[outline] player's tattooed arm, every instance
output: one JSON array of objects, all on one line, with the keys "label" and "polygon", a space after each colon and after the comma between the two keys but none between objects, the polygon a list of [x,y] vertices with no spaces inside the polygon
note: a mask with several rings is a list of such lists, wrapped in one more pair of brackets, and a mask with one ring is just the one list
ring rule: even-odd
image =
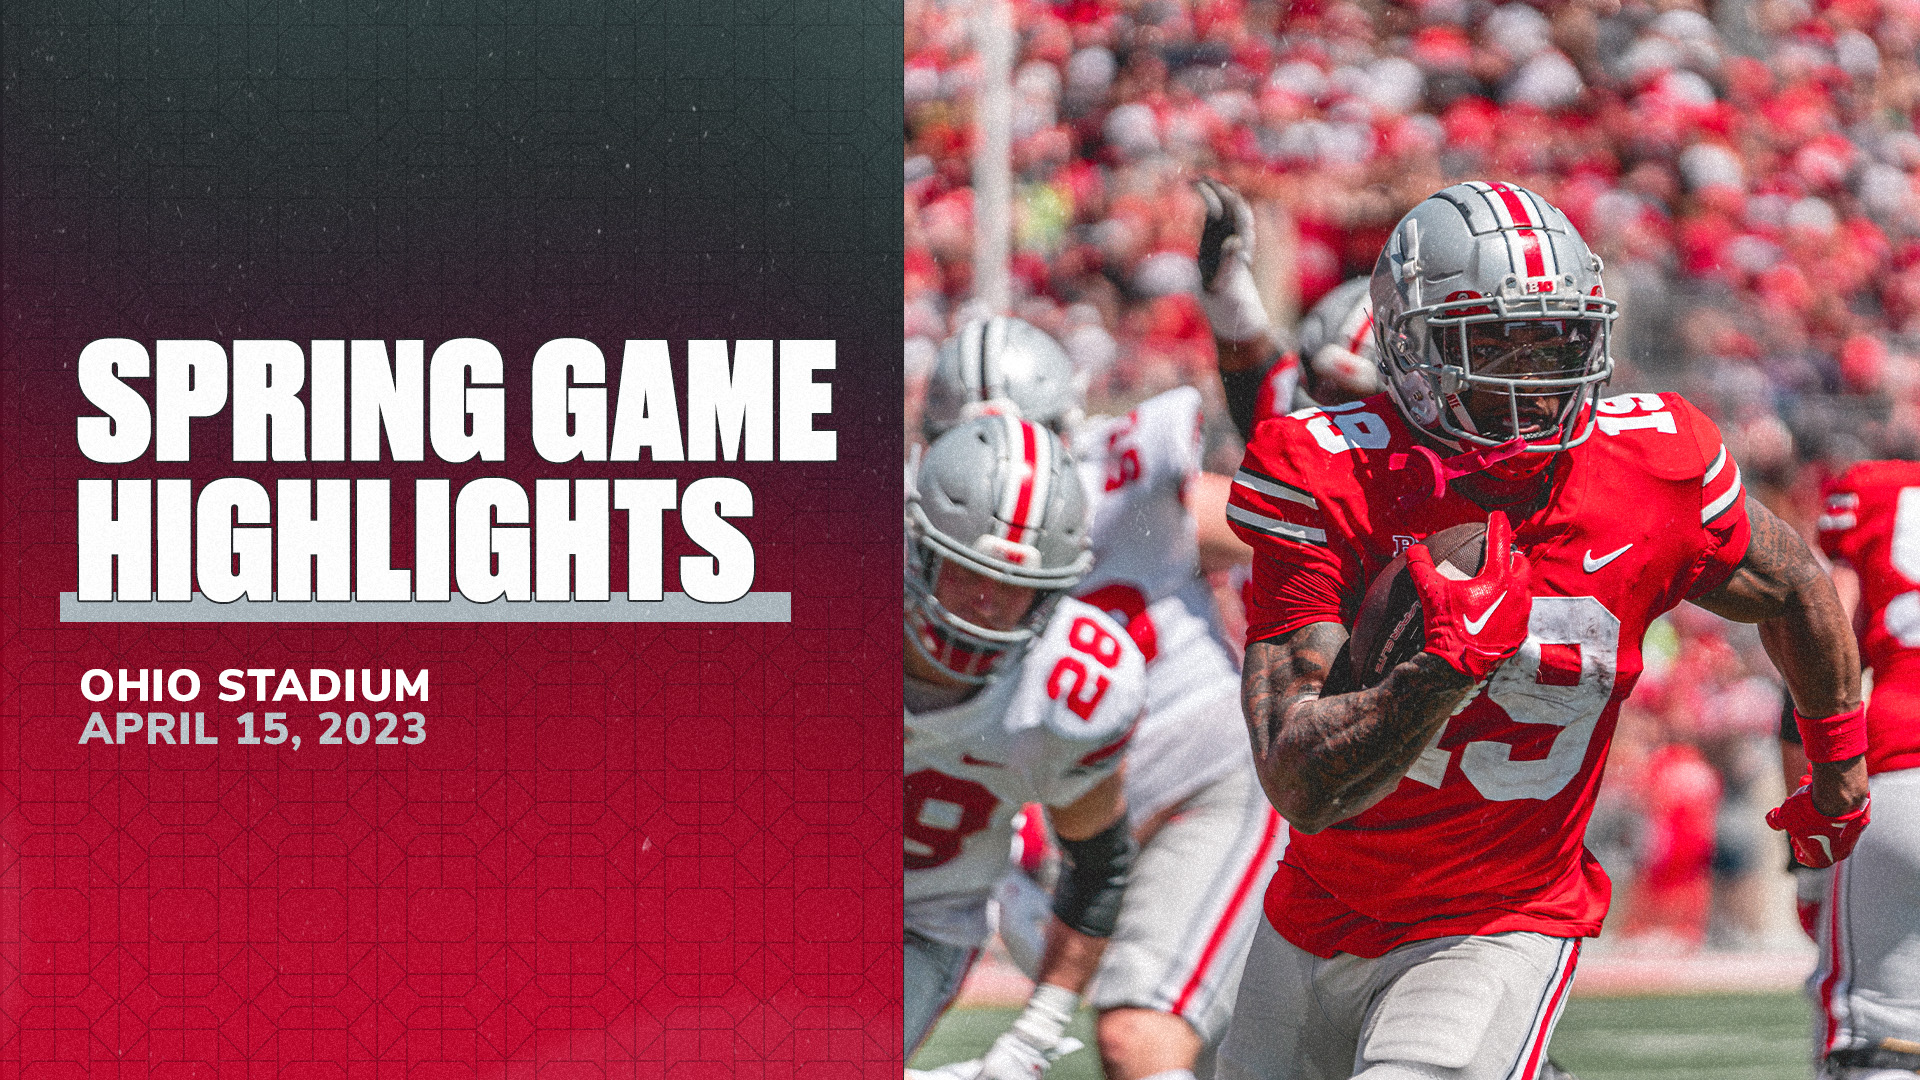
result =
[{"label": "player's tattooed arm", "polygon": [[1757,624],[1768,653],[1785,677],[1797,706],[1805,716],[1824,716],[1855,708],[1860,704],[1860,663],[1849,617],[1832,582],[1797,532],[1751,497],[1746,502],[1752,537],[1744,558],[1727,582],[1693,602],[1730,620]]},{"label": "player's tattooed arm", "polygon": [[1252,643],[1247,650],[1243,673],[1243,706],[1258,774],[1269,801],[1299,831],[1313,833],[1365,811],[1392,791],[1434,735],[1474,690],[1471,680],[1434,655],[1422,652],[1398,666],[1377,686],[1350,694],[1319,697],[1347,631],[1328,621],[1305,627],[1284,638]]},{"label": "player's tattooed arm", "polygon": [[[1860,660],[1850,619],[1833,583],[1797,532],[1753,498],[1745,500],[1752,536],[1746,555],[1727,582],[1693,602],[1728,619],[1756,624],[1766,651],[1783,676],[1796,707],[1806,717],[1825,717],[1856,708],[1860,705]],[[1812,792],[1816,808],[1832,817],[1858,806],[1868,792],[1863,758],[1814,766]]]}]

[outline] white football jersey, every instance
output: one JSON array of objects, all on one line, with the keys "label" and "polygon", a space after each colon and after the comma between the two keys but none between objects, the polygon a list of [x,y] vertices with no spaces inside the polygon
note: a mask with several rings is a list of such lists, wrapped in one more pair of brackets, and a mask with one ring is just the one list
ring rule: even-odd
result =
[{"label": "white football jersey", "polygon": [[1199,573],[1197,527],[1182,493],[1201,468],[1202,396],[1194,387],[1179,387],[1151,398],[1125,416],[1088,422],[1076,435],[1074,450],[1092,506],[1090,541],[1096,563],[1075,594],[1123,623],[1147,659],[1148,714],[1136,739],[1127,782],[1130,813],[1136,823],[1213,781],[1230,768],[1246,764],[1245,732],[1238,707],[1238,670],[1224,641],[1211,592]]},{"label": "white football jersey", "polygon": [[1201,468],[1202,399],[1198,389],[1182,386],[1149,399],[1124,416],[1095,418],[1076,431],[1072,447],[1091,506],[1090,540],[1096,557],[1095,567],[1075,592],[1083,596],[1117,580],[1133,587],[1152,601],[1174,594],[1197,573],[1198,546],[1196,526],[1182,499],[1182,491]]},{"label": "white football jersey", "polygon": [[1024,803],[1068,806],[1118,768],[1145,701],[1144,667],[1140,652],[1121,627],[1094,607],[1066,598],[1034,644],[971,698],[953,707],[905,715],[904,861],[906,927],[931,939],[971,949],[987,937],[986,904],[996,881],[1006,871],[1012,839],[1011,819]]}]

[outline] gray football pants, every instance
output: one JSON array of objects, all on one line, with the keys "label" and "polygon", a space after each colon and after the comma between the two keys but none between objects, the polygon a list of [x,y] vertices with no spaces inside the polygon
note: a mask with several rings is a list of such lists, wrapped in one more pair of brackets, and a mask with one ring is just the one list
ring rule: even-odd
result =
[{"label": "gray football pants", "polygon": [[1836,865],[1819,924],[1820,964],[1806,984],[1813,1001],[1816,1058],[1834,1050],[1875,1047],[1888,1039],[1920,1044],[1920,772],[1920,768],[1881,773],[1871,778],[1872,818],[1850,857]]},{"label": "gray football pants", "polygon": [[967,972],[978,951],[935,941],[907,929],[904,935],[904,1057],[910,1060],[928,1033],[956,995]]},{"label": "gray football pants", "polygon": [[1579,949],[1579,941],[1529,933],[1449,937],[1409,943],[1373,960],[1342,953],[1324,960],[1288,943],[1263,919],[1246,961],[1234,1014],[1218,1056],[1217,1077],[1230,1080],[1532,1080],[1543,1061],[1552,1029],[1565,1003]]}]

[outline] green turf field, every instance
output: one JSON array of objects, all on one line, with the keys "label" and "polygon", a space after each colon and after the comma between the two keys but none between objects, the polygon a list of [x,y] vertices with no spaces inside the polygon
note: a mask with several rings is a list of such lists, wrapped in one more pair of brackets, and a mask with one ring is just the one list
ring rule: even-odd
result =
[{"label": "green turf field", "polygon": [[[1556,1061],[1585,1080],[1808,1080],[1808,1007],[1798,994],[1666,997],[1577,998],[1570,1002],[1555,1035],[1551,1050]],[[978,1056],[1017,1014],[1012,1009],[961,1009],[945,1017],[913,1064],[921,1069]],[[1097,1060],[1090,1048],[1063,1059],[1048,1073],[1048,1080],[1101,1080]],[[1085,1042],[1092,1043],[1090,1015],[1083,1013],[1072,1032]]]}]

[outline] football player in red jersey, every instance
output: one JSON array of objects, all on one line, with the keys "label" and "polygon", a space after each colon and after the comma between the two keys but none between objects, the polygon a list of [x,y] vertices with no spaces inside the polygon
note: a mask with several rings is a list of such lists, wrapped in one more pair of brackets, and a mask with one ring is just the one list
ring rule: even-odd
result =
[{"label": "football player in red jersey", "polygon": [[[1855,622],[1864,664],[1874,670],[1874,688],[1868,712],[1868,765],[1877,825],[1863,836],[1852,858],[1828,870],[1801,870],[1802,878],[1827,878],[1811,916],[1822,959],[1807,985],[1815,1006],[1815,1051],[1827,1080],[1876,1080],[1920,1073],[1920,462],[1872,461],[1853,465],[1830,486],[1818,530],[1822,549],[1857,578],[1859,599]],[[1804,756],[1794,746],[1789,781],[1804,769]]]},{"label": "football player in red jersey", "polygon": [[[1602,292],[1599,262],[1560,211],[1523,187],[1476,182],[1453,185],[1422,202],[1394,228],[1371,279],[1384,394],[1342,405],[1307,409],[1259,425],[1235,482],[1228,517],[1256,552],[1242,699],[1262,786],[1294,831],[1266,899],[1267,922],[1253,944],[1219,1066],[1220,1077],[1519,1080],[1537,1075],[1576,963],[1580,939],[1599,932],[1611,886],[1581,842],[1618,710],[1641,670],[1640,642],[1651,619],[1685,600],[1758,627],[1797,704],[1813,762],[1810,781],[1771,818],[1801,844],[1843,857],[1865,825],[1867,790],[1857,651],[1835,590],[1801,539],[1745,492],[1714,425],[1678,395],[1643,393],[1602,399],[1614,305]],[[1343,647],[1367,584],[1403,550],[1421,602],[1426,649],[1367,689],[1352,686]],[[1436,569],[1421,540],[1446,527],[1486,521],[1486,565],[1473,579]]]}]

